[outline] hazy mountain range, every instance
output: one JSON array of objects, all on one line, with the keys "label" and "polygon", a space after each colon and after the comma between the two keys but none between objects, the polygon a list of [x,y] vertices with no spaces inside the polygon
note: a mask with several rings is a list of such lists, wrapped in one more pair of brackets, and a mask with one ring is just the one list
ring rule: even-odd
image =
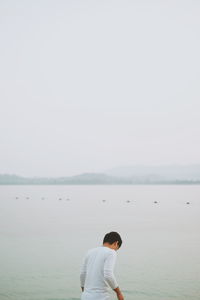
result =
[{"label": "hazy mountain range", "polygon": [[70,184],[200,184],[200,165],[178,165],[156,166],[138,166],[126,166],[118,167],[108,170],[103,173],[85,173],[78,175],[74,176],[58,177],[25,177],[20,176],[11,174],[0,174],[0,185],[7,184],[48,184],[52,185],[61,184],[65,185]]},{"label": "hazy mountain range", "polygon": [[200,164],[197,164],[193,165],[174,165],[152,166],[141,166],[143,165],[127,166],[117,167],[106,171],[106,174],[112,176],[127,178],[129,177],[134,178],[140,179],[149,178],[157,180],[200,180]]}]

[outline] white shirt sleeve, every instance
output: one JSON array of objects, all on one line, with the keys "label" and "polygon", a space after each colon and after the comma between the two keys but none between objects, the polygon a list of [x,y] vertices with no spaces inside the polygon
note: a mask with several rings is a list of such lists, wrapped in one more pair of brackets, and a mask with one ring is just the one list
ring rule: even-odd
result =
[{"label": "white shirt sleeve", "polygon": [[116,260],[116,255],[117,255],[115,251],[112,251],[108,256],[105,261],[104,266],[104,278],[105,280],[112,289],[114,289],[118,287],[118,285],[113,272]]},{"label": "white shirt sleeve", "polygon": [[81,287],[84,287],[85,281],[87,270],[87,254],[86,257],[85,257],[81,267],[80,274],[80,281]]}]

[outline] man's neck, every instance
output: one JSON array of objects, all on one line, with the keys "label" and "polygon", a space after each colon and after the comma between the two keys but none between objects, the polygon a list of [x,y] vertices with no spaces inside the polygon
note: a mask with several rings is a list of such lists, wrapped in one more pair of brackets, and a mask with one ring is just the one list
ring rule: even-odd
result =
[{"label": "man's neck", "polygon": [[104,243],[103,246],[106,247],[107,247],[114,250],[113,245],[112,245],[108,243]]}]

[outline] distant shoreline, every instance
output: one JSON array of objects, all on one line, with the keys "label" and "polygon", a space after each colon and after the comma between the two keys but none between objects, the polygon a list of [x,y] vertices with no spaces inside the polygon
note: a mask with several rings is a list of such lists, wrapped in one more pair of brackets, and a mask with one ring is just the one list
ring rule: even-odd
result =
[{"label": "distant shoreline", "polygon": [[78,175],[67,177],[23,177],[18,175],[12,174],[0,174],[0,185],[199,185],[200,181],[199,177],[193,177],[186,176],[189,178],[181,178],[180,176],[176,176],[172,177],[172,176],[155,175],[147,174],[138,176],[134,175],[135,176],[121,177],[115,176],[102,173],[86,173]]}]

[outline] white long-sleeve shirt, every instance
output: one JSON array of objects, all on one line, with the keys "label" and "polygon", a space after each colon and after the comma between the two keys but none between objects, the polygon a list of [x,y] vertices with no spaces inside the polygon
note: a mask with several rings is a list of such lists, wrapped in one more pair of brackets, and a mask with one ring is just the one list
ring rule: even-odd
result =
[{"label": "white long-sleeve shirt", "polygon": [[84,291],[82,294],[82,300],[97,299],[108,299],[108,293],[109,287],[113,289],[117,288],[118,285],[113,272],[116,259],[116,251],[107,247],[102,246],[100,247],[94,248],[88,251],[81,268],[80,279],[81,287],[84,287]]}]

